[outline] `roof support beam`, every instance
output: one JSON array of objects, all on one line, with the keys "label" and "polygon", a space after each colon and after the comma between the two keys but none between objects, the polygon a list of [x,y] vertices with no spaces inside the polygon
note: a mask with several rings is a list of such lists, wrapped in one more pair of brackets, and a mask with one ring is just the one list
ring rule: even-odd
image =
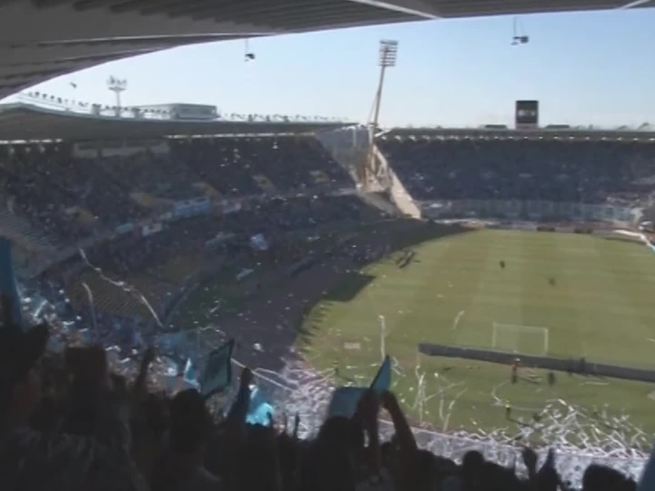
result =
[{"label": "roof support beam", "polygon": [[[439,19],[440,17],[434,8],[427,6],[420,0],[393,0],[389,1],[375,0],[347,0],[351,2],[370,6],[393,11],[426,19]],[[399,5],[399,1],[402,1],[404,5]]]},{"label": "roof support beam", "polygon": [[653,0],[634,0],[620,7],[620,9],[629,9],[638,7],[646,4],[651,2]]}]

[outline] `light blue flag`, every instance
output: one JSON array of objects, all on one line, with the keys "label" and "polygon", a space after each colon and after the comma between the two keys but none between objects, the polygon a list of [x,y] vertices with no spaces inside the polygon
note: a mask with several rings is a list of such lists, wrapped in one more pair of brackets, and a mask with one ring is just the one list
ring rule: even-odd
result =
[{"label": "light blue flag", "polygon": [[341,387],[334,390],[328,409],[328,417],[341,416],[351,418],[355,413],[360,400],[367,389],[362,387]]},{"label": "light blue flag", "polygon": [[[362,395],[368,390],[364,387],[340,387],[335,390],[332,396],[328,409],[328,417],[337,416],[352,417],[355,413]],[[369,387],[379,394],[390,389],[391,383],[391,361],[387,355]]]},{"label": "light blue flag", "polygon": [[206,399],[217,393],[224,391],[232,383],[232,371],[231,360],[234,347],[234,340],[231,339],[221,346],[210,353],[203,371],[199,379],[201,393]]},{"label": "light blue flag", "polygon": [[386,355],[384,360],[371,384],[370,388],[374,390],[379,394],[389,390],[391,386],[392,369],[390,356]]},{"label": "light blue flag", "polygon": [[3,309],[7,308],[9,312],[3,312],[5,323],[16,329],[22,329],[22,322],[21,305],[16,283],[12,260],[11,245],[10,241],[5,238],[0,238],[0,295],[6,298],[6,303],[2,305]]},{"label": "light blue flag", "polygon": [[271,420],[275,413],[274,407],[267,401],[263,392],[259,388],[255,387],[252,391],[249,403],[249,407],[246,419],[247,424],[256,424],[264,426],[270,426]]}]

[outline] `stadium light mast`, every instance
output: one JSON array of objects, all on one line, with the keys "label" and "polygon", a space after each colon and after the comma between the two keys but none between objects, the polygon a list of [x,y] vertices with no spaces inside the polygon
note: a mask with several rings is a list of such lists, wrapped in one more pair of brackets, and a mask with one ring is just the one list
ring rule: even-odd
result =
[{"label": "stadium light mast", "polygon": [[377,130],[380,107],[384,82],[385,73],[387,68],[394,67],[396,64],[398,48],[398,41],[392,40],[380,40],[379,56],[380,76],[375,101],[374,117],[372,123],[372,127],[374,131]]},{"label": "stadium light mast", "polygon": [[109,90],[115,93],[116,101],[116,115],[118,118],[121,114],[121,93],[127,89],[127,79],[119,79],[111,75],[107,81],[107,85]]},{"label": "stadium light mast", "polygon": [[394,40],[381,40],[379,46],[379,55],[378,64],[380,67],[380,74],[379,81],[374,101],[373,118],[369,124],[370,130],[370,149],[364,163],[364,168],[361,176],[364,184],[368,183],[369,174],[375,174],[375,161],[373,147],[375,136],[378,130],[379,116],[385,77],[386,69],[396,66],[398,47],[398,41]]}]

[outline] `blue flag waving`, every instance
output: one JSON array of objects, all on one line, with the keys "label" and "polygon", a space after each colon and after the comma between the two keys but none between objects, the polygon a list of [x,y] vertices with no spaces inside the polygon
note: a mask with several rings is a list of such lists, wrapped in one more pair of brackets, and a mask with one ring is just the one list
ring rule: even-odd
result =
[{"label": "blue flag waving", "polygon": [[200,389],[201,394],[206,398],[208,398],[215,394],[223,391],[231,384],[232,376],[231,358],[234,346],[234,340],[230,340],[210,353],[203,371],[199,379]]},{"label": "blue flag waving", "polygon": [[[337,416],[351,417],[354,415],[362,395],[366,392],[367,388],[363,387],[340,387],[335,390],[332,396],[328,409],[328,417]],[[391,383],[391,361],[388,355],[386,356],[371,384],[369,387],[379,394],[390,389]]]},{"label": "blue flag waving", "polygon": [[15,329],[22,329],[22,324],[21,305],[16,283],[12,261],[11,244],[9,240],[5,238],[0,238],[0,294],[3,298],[2,304],[4,320],[6,329],[9,326]]},{"label": "blue flag waving", "polygon": [[389,390],[391,385],[391,376],[392,372],[391,361],[389,356],[385,356],[384,360],[371,384],[370,388],[377,392],[379,394]]},{"label": "blue flag waving", "polygon": [[339,416],[350,418],[355,414],[359,401],[367,389],[362,387],[341,387],[334,390],[328,409],[328,417]]}]

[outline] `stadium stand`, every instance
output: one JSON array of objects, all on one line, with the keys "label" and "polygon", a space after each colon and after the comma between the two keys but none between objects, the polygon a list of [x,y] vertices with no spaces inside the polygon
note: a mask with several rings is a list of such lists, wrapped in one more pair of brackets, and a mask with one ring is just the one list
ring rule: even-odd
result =
[{"label": "stadium stand", "polygon": [[36,223],[54,238],[73,242],[92,232],[94,228],[98,228],[98,222],[105,226],[116,225],[128,220],[132,216],[138,216],[137,206],[130,200],[119,183],[110,178],[101,166],[91,167],[82,162],[73,158],[69,147],[61,145],[17,145],[0,147],[0,166],[5,181],[4,192],[8,208]]},{"label": "stadium stand", "polygon": [[337,166],[314,139],[307,137],[263,138],[227,138],[205,139],[171,143],[171,149],[164,143],[164,152],[155,154],[146,148],[125,155],[118,153],[98,156],[78,155],[71,144],[0,145],[0,176],[3,180],[6,208],[11,213],[24,218],[56,240],[71,244],[83,237],[171,210],[177,202],[204,197],[208,194],[213,198],[254,196],[263,194],[274,195],[307,191],[322,192],[353,186],[349,176]]},{"label": "stadium stand", "polygon": [[259,194],[263,192],[271,194],[303,190],[309,188],[319,190],[351,185],[352,181],[335,163],[315,139],[295,136],[276,138],[225,138],[175,143],[172,149],[173,155],[188,164],[199,176],[211,184],[221,195],[232,196]]},{"label": "stadium stand", "polygon": [[594,204],[623,203],[627,206],[635,206],[648,197],[650,180],[655,174],[655,147],[652,143],[617,141],[560,141],[556,139],[510,139],[506,137],[458,138],[408,138],[389,135],[378,142],[393,168],[414,198],[421,201],[442,200],[524,200]]},{"label": "stadium stand", "polygon": [[[252,348],[241,351],[247,362],[272,356],[275,368],[286,362],[298,331],[294,322],[333,281],[389,253],[393,245],[374,231],[364,240],[355,232],[386,220],[391,206],[386,191],[361,199],[347,162],[333,158],[353,138],[347,129],[333,148],[309,134],[184,137],[75,142],[11,143],[0,145],[0,226],[15,243],[30,303],[48,322],[60,355],[69,346],[100,344],[108,367],[125,378],[136,373],[138,356],[154,339],[160,348],[150,392],[133,401],[127,423],[134,436],[132,454],[107,461],[125,470],[126,478],[114,487],[150,485],[152,489],[187,489],[190,462],[215,489],[326,489],[380,486],[389,489],[555,489],[564,478],[549,456],[538,472],[531,451],[525,452],[526,475],[494,464],[474,451],[465,454],[461,463],[420,450],[391,392],[368,396],[353,419],[308,419],[303,441],[284,432],[238,423],[236,413],[203,422],[202,432],[210,437],[196,444],[192,460],[171,441],[149,439],[153,430],[144,423],[152,410],[161,415],[177,404],[193,404],[200,422],[211,408],[192,392],[164,395],[166,373],[175,373],[175,387],[188,383],[176,375],[199,357],[200,329],[209,329],[197,320],[180,323],[175,316],[177,305],[209,280],[221,279],[221,320],[233,316]],[[436,202],[506,202],[571,203],[595,207],[641,208],[647,205],[655,169],[655,148],[646,133],[636,142],[616,134],[610,140],[561,140],[544,130],[524,139],[504,130],[506,137],[450,135],[403,131],[384,135],[376,143],[407,192],[424,206]],[[66,410],[39,406],[37,415],[47,419],[29,431],[61,427],[68,436],[90,435],[89,420],[118,393],[102,388],[98,406],[82,417],[78,412],[76,395],[64,388],[56,397]],[[633,479],[606,467],[590,466],[582,476],[579,468],[573,478],[585,489],[599,489],[594,482],[615,482],[609,489],[633,489]],[[248,462],[253,452],[270,473],[263,482],[253,482],[236,463],[213,449],[231,444]],[[268,304],[278,303],[285,315],[261,308],[267,325],[255,327],[250,311],[239,311],[240,300],[256,301],[261,290],[269,292]],[[323,407],[317,392],[296,403],[286,396],[274,399],[279,411]],[[395,438],[382,445],[373,423],[382,407],[394,423]],[[0,442],[0,470],[27,488],[29,477],[13,469]],[[164,417],[156,434],[193,433],[194,429]],[[310,297],[283,306],[289,299],[284,286],[302,282]],[[102,472],[100,465],[78,470],[83,490]],[[352,448],[336,446],[334,432],[352,434]],[[50,256],[50,262],[28,275],[25,266],[33,265],[35,257]],[[171,475],[156,471],[155,461],[171,463]],[[36,450],[19,446],[10,450],[20,457]],[[65,481],[76,473],[62,470],[63,488],[76,488]],[[72,378],[79,377],[79,367],[69,366]],[[352,455],[353,461],[338,461],[345,452]],[[251,396],[242,385],[239,399]],[[472,485],[482,477],[488,487]],[[92,443],[105,450],[104,439]],[[239,438],[228,437],[238,426]]]},{"label": "stadium stand", "polygon": [[[34,303],[48,297],[47,318],[57,346],[78,345],[80,337],[108,348],[98,353],[88,348],[89,360],[57,372],[77,380],[94,357],[117,374],[115,388],[81,384],[82,395],[95,394],[92,406],[79,405],[79,395],[62,388],[35,406],[25,409],[36,421],[28,431],[22,426],[11,429],[12,435],[29,435],[32,442],[58,442],[62,433],[50,431],[60,426],[69,443],[85,437],[91,452],[110,452],[101,463],[85,467],[65,444],[70,465],[50,475],[37,466],[53,457],[40,454],[42,445],[21,440],[0,444],[0,475],[20,485],[37,486],[31,476],[42,475],[68,489],[84,489],[101,478],[107,489],[191,489],[200,478],[212,489],[358,489],[364,486],[388,489],[547,489],[567,488],[551,453],[539,469],[534,452],[524,450],[525,475],[495,464],[476,451],[466,452],[461,463],[420,449],[392,392],[366,395],[353,418],[327,418],[314,438],[299,439],[296,432],[245,424],[244,400],[250,399],[250,370],[244,370],[235,405],[225,419],[210,417],[210,407],[193,389],[162,396],[162,377],[171,361],[179,371],[187,352],[170,351],[142,364],[155,363],[148,390],[141,375],[129,383],[138,371],[137,355],[149,339],[177,333],[168,316],[177,301],[206,275],[239,272],[240,264],[253,264],[265,259],[293,277],[310,268],[337,243],[361,265],[385,251],[353,246],[347,236],[333,235],[332,242],[302,243],[297,238],[349,224],[357,228],[385,217],[358,197],[348,174],[310,137],[206,138],[172,142],[169,155],[154,155],[144,151],[128,156],[75,158],[73,146],[6,146],[0,162],[8,185],[4,189],[9,218],[25,220],[60,242],[75,246],[91,235],[99,239],[85,244],[85,253],[56,264],[27,284]],[[508,172],[515,172],[524,157],[542,155],[544,150],[499,144],[487,153],[470,144],[384,143],[380,144],[412,192],[426,199],[493,197],[489,182],[499,183],[503,197],[522,198],[528,190],[505,185]],[[573,174],[572,165],[552,162],[581,158],[589,168],[594,161],[593,151],[584,148],[567,151],[552,146],[534,175],[557,171],[585,186],[528,188],[548,199],[581,199],[597,203],[603,193],[619,196],[640,192],[638,179],[648,178],[652,166],[647,153],[627,152],[630,171],[602,163],[603,175],[594,175],[588,170]],[[92,436],[107,429],[99,426],[111,399],[127,402],[131,409],[121,413],[120,426],[133,434],[130,453],[112,452],[121,445],[122,431],[109,440]],[[579,476],[582,489],[634,489],[634,480],[614,470],[596,464]],[[174,204],[205,195],[213,205],[201,214],[171,218]],[[375,423],[383,410],[393,423],[393,439],[383,444]],[[87,211],[94,220],[70,219],[65,204]],[[480,176],[473,161],[489,154],[489,177]],[[243,461],[260,468],[263,481],[254,479],[243,470]],[[99,230],[122,228],[128,222],[133,227],[100,239]],[[8,453],[26,460],[27,467],[14,467]],[[440,181],[451,174],[462,184],[446,186]],[[181,416],[180,404],[185,414],[195,410],[193,424]],[[258,289],[266,274],[243,289]],[[158,201],[157,206],[147,207],[142,195]],[[253,246],[253,237],[263,238],[263,250]],[[122,394],[116,388],[127,383],[133,389]],[[218,448],[235,448],[234,459]],[[437,154],[437,172],[427,163]],[[48,353],[49,364],[63,355]],[[75,232],[62,233],[62,222]],[[455,157],[455,164],[443,156],[446,152]],[[111,200],[118,204],[103,214]],[[156,462],[168,463],[164,473]],[[48,182],[48,193],[38,192]],[[276,409],[285,412],[283,401]]]}]

